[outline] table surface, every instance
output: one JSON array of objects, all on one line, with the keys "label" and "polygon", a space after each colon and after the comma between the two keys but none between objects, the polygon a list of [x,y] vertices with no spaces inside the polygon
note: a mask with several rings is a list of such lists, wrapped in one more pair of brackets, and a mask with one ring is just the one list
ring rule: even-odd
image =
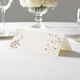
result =
[{"label": "table surface", "polygon": [[[47,25],[48,27],[46,30],[48,29],[48,30],[51,30],[54,31],[54,32],[57,31],[57,32],[65,33],[65,34],[74,34],[75,33],[75,34],[80,34],[80,25],[78,23],[75,22],[43,22],[44,25]],[[8,30],[15,30],[16,28],[22,28],[22,29],[30,28],[30,26],[34,25],[35,23],[34,22],[14,22],[12,23],[13,22],[5,23],[5,29],[8,29]],[[0,28],[2,28],[2,24],[0,23]],[[13,26],[11,27],[11,26]],[[14,27],[12,28],[12,27]]]},{"label": "table surface", "polygon": [[[9,37],[5,38],[0,38],[0,80],[80,80],[80,43],[76,41],[69,38],[68,39],[69,42],[72,49],[72,51],[62,51],[62,49],[60,53],[62,53],[61,55],[57,57],[53,56],[49,56],[45,55],[37,54],[28,53],[20,51],[9,50],[9,46],[12,39],[12,37]],[[68,23],[62,22],[63,23],[58,22],[52,23],[54,22],[45,22],[43,23],[49,26],[48,30],[47,28],[46,30],[56,31],[55,30],[65,34],[74,34],[74,33],[77,34],[75,35],[80,34],[80,25],[79,25],[76,23],[70,23],[66,22]],[[5,25],[8,30],[14,31],[18,28],[24,29],[28,28],[35,23],[31,22],[32,23],[28,22],[15,22],[13,23],[6,23]],[[1,27],[1,23],[0,25]],[[74,32],[76,31],[76,33]]]}]

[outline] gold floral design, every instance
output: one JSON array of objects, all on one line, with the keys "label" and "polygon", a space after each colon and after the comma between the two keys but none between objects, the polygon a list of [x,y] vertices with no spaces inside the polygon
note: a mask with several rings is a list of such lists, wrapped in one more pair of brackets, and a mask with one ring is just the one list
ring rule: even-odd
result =
[{"label": "gold floral design", "polygon": [[18,36],[22,34],[23,30],[21,29],[17,29],[15,32],[13,37],[17,36],[18,34]]}]

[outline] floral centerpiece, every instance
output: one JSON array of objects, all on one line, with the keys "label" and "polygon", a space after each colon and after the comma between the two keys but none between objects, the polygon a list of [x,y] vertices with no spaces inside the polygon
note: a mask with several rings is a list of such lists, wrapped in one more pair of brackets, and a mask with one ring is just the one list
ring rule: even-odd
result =
[{"label": "floral centerpiece", "polygon": [[49,8],[49,7],[53,9],[57,6],[57,0],[18,0],[20,1],[20,5],[23,7],[28,7],[29,12],[33,13],[36,17],[35,19],[37,23],[37,26],[35,24],[34,28],[36,26],[38,28],[42,27],[43,26],[41,22],[42,20],[41,16],[47,12],[47,8]]},{"label": "floral centerpiece", "polygon": [[49,7],[53,7],[53,8],[57,6],[57,0],[20,0],[20,5],[23,7],[37,7],[44,6]]}]

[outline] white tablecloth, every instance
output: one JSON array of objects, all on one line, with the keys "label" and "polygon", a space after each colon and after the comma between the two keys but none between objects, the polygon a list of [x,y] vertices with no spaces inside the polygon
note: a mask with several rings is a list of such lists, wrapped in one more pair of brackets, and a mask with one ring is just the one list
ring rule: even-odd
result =
[{"label": "white tablecloth", "polygon": [[[38,54],[30,53],[19,51],[9,50],[9,46],[11,41],[11,38],[0,38],[0,80],[80,80],[80,43],[75,41],[68,38],[70,44],[73,51],[69,52],[70,51],[62,51],[60,52],[64,54],[62,54],[58,57],[48,55],[44,55]],[[13,25],[17,26],[16,24]],[[19,26],[19,23],[18,24]]]}]

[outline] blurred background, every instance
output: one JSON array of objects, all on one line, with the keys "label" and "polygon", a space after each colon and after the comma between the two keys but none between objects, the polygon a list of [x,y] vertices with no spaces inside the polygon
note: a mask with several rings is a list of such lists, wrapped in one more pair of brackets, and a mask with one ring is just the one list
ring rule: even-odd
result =
[{"label": "blurred background", "polygon": [[[43,14],[43,18],[42,16],[44,22],[76,22],[77,18],[76,15],[77,17],[77,11],[79,7],[80,9],[80,0],[56,0],[58,1],[58,5],[54,10],[50,9],[48,11],[44,16]],[[6,11],[6,17],[5,15],[6,20],[4,21],[9,22],[34,22],[35,20],[34,21],[35,17],[35,16],[30,13],[29,12],[27,8],[22,8],[24,7],[20,6],[19,0],[13,0],[13,2],[9,9]],[[1,19],[2,17],[0,12],[0,14],[0,21],[1,23]]]}]

